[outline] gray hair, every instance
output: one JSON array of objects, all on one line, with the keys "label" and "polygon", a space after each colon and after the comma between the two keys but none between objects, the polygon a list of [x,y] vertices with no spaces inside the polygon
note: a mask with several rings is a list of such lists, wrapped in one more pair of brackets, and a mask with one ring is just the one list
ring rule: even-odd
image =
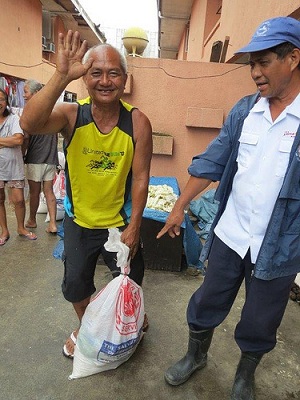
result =
[{"label": "gray hair", "polygon": [[102,44],[98,44],[88,49],[83,58],[82,61],[83,64],[88,60],[90,56],[93,51],[97,51],[98,48],[105,46],[105,47],[109,47],[115,50],[119,55],[120,59],[120,63],[122,71],[126,74],[127,74],[127,61],[124,55],[115,47],[109,44],[105,43],[100,43]]},{"label": "gray hair", "polygon": [[25,85],[28,86],[30,93],[32,94],[36,92],[37,92],[42,89],[43,85],[38,81],[33,79],[30,79],[25,81]]}]

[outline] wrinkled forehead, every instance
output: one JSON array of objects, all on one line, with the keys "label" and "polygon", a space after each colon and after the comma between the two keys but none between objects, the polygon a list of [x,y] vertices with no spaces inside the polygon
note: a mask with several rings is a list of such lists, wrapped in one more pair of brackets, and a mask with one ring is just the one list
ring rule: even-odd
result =
[{"label": "wrinkled forehead", "polygon": [[108,46],[100,46],[96,48],[91,52],[90,56],[93,60],[92,68],[95,65],[99,64],[103,65],[107,65],[122,69],[121,60],[119,53],[113,48]]}]

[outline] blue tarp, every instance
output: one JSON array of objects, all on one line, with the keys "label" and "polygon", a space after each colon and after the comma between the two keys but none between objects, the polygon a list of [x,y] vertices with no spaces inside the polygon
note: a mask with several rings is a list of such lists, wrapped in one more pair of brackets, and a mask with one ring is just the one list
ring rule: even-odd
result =
[{"label": "blue tarp", "polygon": [[63,222],[61,222],[61,223],[58,227],[57,232],[57,236],[61,237],[60,238],[54,249],[52,254],[54,258],[62,260],[62,257],[64,249],[64,233]]},{"label": "blue tarp", "polygon": [[186,257],[187,265],[191,266],[204,271],[205,267],[203,263],[199,260],[203,246],[192,224],[188,214],[185,214],[185,223],[186,227],[184,231],[183,243]]},{"label": "blue tarp", "polygon": [[193,214],[197,217],[198,221],[197,223],[200,230],[199,235],[201,238],[206,240],[211,227],[213,221],[217,212],[219,203],[214,199],[215,193],[215,188],[207,191],[199,198],[190,202],[190,209]]}]

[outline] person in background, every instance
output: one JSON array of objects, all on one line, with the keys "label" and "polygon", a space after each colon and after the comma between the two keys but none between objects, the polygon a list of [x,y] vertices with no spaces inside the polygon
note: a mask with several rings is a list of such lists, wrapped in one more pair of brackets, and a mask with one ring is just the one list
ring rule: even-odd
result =
[{"label": "person in background", "polygon": [[[47,233],[57,234],[56,215],[57,210],[56,199],[53,190],[53,181],[55,177],[58,163],[58,151],[57,146],[58,140],[57,135],[40,135],[30,136],[25,132],[24,144],[23,145],[24,161],[26,165],[26,175],[29,187],[29,217],[26,223],[27,228],[37,228],[36,216],[40,200],[40,194],[42,189],[45,196],[49,217],[49,224],[46,230]],[[25,80],[24,89],[24,98],[26,104],[42,87],[41,83],[35,80]]]},{"label": "person in background", "polygon": [[[87,50],[87,41],[81,42],[79,32],[68,31],[67,35],[60,34],[59,39],[56,71],[49,81],[25,106],[21,119],[21,125],[25,131],[31,134],[44,134],[61,132],[64,138],[66,185],[64,232],[64,259],[65,271],[62,286],[64,297],[72,303],[80,323],[92,295],[95,291],[94,276],[97,261],[100,253],[115,277],[120,274],[116,270],[116,253],[106,251],[104,245],[108,238],[108,228],[116,227],[122,230],[121,239],[130,249],[131,266],[130,277],[141,286],[144,274],[144,264],[140,244],[140,227],[142,220],[142,214],[147,200],[150,164],[152,153],[152,129],[149,119],[138,109],[121,100],[127,79],[127,70],[126,59],[117,49],[107,44],[101,44]],[[91,101],[82,103],[61,103],[56,105],[56,101],[69,83],[82,76]],[[63,355],[73,358],[78,331],[78,327],[67,340],[63,348]]]},{"label": "person in background", "polygon": [[259,92],[241,99],[231,111],[219,135],[208,147],[204,153],[194,157],[189,169],[190,179],[177,201],[164,226],[157,236],[159,238],[167,232],[172,237],[179,234],[185,208],[194,197],[208,187],[212,181],[220,181],[215,198],[221,203],[201,258],[202,262],[208,257],[207,271],[202,285],[192,296],[188,304],[187,315],[189,330],[188,350],[185,356],[166,371],[165,378],[170,385],[179,385],[188,380],[194,371],[205,367],[214,329],[219,326],[229,313],[243,280],[245,280],[246,296],[240,319],[235,330],[235,339],[241,351],[241,357],[237,369],[231,395],[232,400],[255,400],[254,373],[263,356],[275,347],[277,330],[282,320],[289,297],[291,286],[300,267],[300,127],[300,21],[289,17],[277,17],[263,22],[256,31],[249,44],[236,53],[248,53],[251,75]]},{"label": "person in background", "polygon": [[21,147],[23,143],[23,132],[19,124],[19,116],[10,113],[7,93],[0,88],[0,225],[1,229],[0,242],[0,246],[4,246],[11,236],[8,229],[5,204],[5,185],[10,191],[10,197],[13,204],[17,222],[17,232],[22,237],[31,240],[37,239],[36,235],[25,228],[24,223],[26,210],[25,209],[24,188],[25,184],[24,173],[24,166]]}]

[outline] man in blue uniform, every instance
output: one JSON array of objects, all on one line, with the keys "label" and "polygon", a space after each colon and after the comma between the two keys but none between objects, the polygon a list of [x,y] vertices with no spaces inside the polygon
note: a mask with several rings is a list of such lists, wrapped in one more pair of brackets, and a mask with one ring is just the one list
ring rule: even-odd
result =
[{"label": "man in blue uniform", "polygon": [[187,354],[165,372],[165,380],[172,385],[178,385],[188,380],[192,373],[206,365],[208,351],[215,328],[227,317],[244,278],[246,285],[246,297],[240,320],[235,329],[235,339],[241,351],[241,356],[231,394],[231,400],[255,400],[254,373],[263,355],[271,351],[276,346],[276,333],[282,319],[288,301],[291,286],[300,267],[300,95],[300,22],[290,17],[279,17],[265,21],[259,26],[249,44],[236,53],[249,53],[251,74],[259,93],[241,99],[231,111],[219,135],[208,147],[204,153],[194,158],[189,168],[190,178],[158,237],[168,232],[171,237],[178,235],[185,208],[194,197],[205,189],[213,181],[220,181],[215,198],[221,203],[201,258],[202,262],[208,257],[207,273],[201,286],[191,297],[187,311],[189,330],[189,342]]}]

